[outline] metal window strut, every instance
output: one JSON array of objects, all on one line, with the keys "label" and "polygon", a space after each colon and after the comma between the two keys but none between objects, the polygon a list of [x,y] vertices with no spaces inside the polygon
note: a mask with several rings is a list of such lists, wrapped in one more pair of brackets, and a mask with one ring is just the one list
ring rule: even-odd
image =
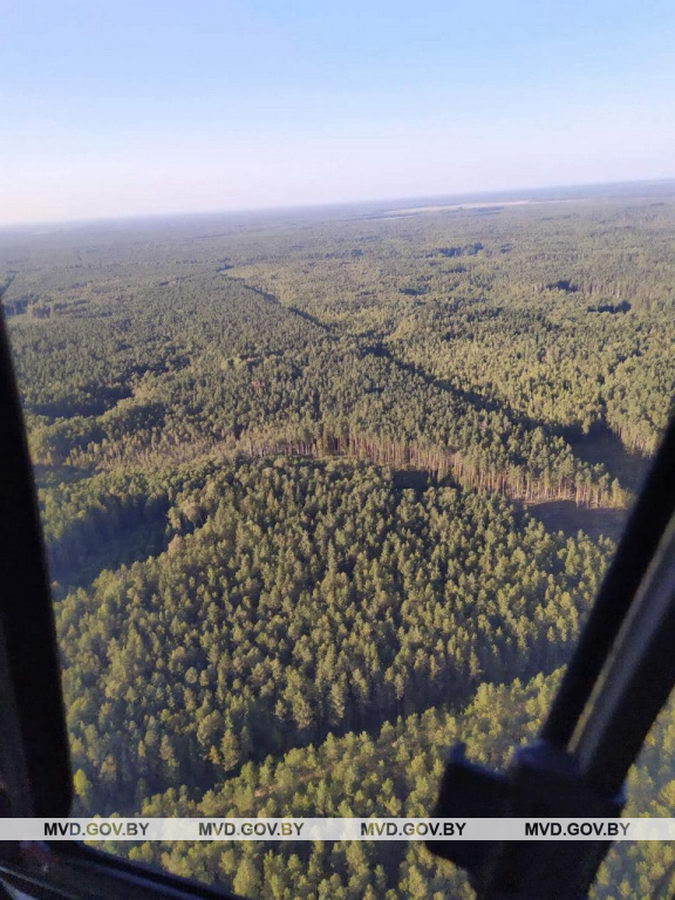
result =
[{"label": "metal window strut", "polygon": [[[536,742],[517,752],[507,774],[497,774],[466,761],[464,744],[454,747],[447,764],[434,814],[440,817],[472,817],[559,818],[619,816],[624,805],[623,784],[649,730],[675,683],[675,422],[673,418],[651,468],[546,721]],[[611,843],[605,841],[578,842],[499,843],[429,842],[429,850],[467,869],[480,900],[583,900]]]}]

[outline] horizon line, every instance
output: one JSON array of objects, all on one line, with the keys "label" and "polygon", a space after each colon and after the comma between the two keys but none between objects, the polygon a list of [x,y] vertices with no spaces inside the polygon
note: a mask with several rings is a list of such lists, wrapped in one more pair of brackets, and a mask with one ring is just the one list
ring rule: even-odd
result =
[{"label": "horizon line", "polygon": [[379,197],[308,203],[291,203],[234,207],[221,207],[184,211],[138,212],[114,215],[108,214],[86,217],[14,220],[0,223],[0,231],[11,231],[46,226],[79,226],[122,223],[154,219],[171,219],[210,216],[234,216],[243,214],[295,212],[346,207],[391,204],[402,204],[433,200],[452,200],[494,197],[497,202],[500,195],[533,192],[581,190],[592,188],[605,188],[675,183],[675,175],[594,182],[584,182],[508,187],[459,192]]}]

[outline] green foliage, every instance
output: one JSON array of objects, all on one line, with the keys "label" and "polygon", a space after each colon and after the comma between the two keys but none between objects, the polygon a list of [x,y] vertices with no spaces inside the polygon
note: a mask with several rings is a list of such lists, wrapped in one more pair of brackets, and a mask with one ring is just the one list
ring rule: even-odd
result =
[{"label": "green foliage", "polygon": [[[432,807],[448,743],[467,738],[474,758],[502,766],[510,747],[534,733],[611,552],[606,526],[616,530],[673,406],[675,201],[665,190],[659,202],[637,196],[412,214],[330,211],[265,219],[200,219],[0,235],[3,300],[24,402],[54,585],[74,767],[77,812],[198,815],[426,815]],[[116,851],[249,894],[272,898],[470,898],[465,879],[413,844],[203,845],[116,847]],[[624,844],[606,861],[595,892],[597,900],[648,896],[673,859],[669,847]],[[632,810],[668,816],[674,805],[672,713],[654,729],[632,781]]]},{"label": "green foliage", "polygon": [[[433,807],[448,747],[459,740],[466,741],[471,758],[492,767],[504,767],[514,746],[533,739],[551,701],[560,673],[544,678],[537,676],[525,685],[517,680],[509,685],[482,684],[469,705],[457,715],[438,708],[401,718],[376,734],[346,735],[300,751],[294,750],[277,760],[270,758],[198,799],[179,799],[174,789],[146,800],[142,815],[224,816],[277,815],[304,816],[340,816],[347,797],[353,816],[426,816]],[[297,896],[297,874],[310,872],[331,879],[331,896],[358,897],[367,896],[399,898],[440,896],[468,900],[474,896],[463,873],[433,856],[419,843],[329,844],[268,844],[260,842],[230,845],[224,855],[217,844],[121,845],[115,849],[137,859],[154,859],[178,874],[186,871],[186,861],[208,881],[237,889],[237,877],[247,878],[252,871],[267,873],[254,896],[265,898],[292,898]],[[601,870],[592,900],[617,900],[621,897],[648,897],[675,858],[675,850],[666,844],[616,844]],[[675,736],[671,706],[653,728],[638,765],[630,772],[628,815],[666,815],[665,799],[675,763]],[[290,864],[295,857],[301,865]]]},{"label": "green foliage", "polygon": [[[162,790],[178,778],[186,783],[216,780],[245,761],[323,738],[328,731],[357,730],[446,700],[459,699],[482,679],[497,680],[548,669],[564,660],[612,545],[552,533],[500,497],[439,486],[420,492],[396,487],[391,471],[364,464],[277,459],[273,462],[240,460],[221,466],[200,489],[179,494],[168,516],[184,532],[171,540],[165,553],[98,576],[90,590],[76,589],[58,604],[57,616],[64,649],[64,684],[70,708],[75,760],[97,787],[98,810],[133,806],[138,776],[150,790]],[[110,757],[119,763],[115,777],[101,778]]]}]

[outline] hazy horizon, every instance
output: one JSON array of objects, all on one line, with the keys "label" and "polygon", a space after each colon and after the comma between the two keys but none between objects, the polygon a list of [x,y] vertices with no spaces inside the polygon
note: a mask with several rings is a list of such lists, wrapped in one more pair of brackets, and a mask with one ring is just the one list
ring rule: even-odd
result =
[{"label": "hazy horizon", "polygon": [[401,2],[348,3],[319,9],[307,0],[288,5],[278,0],[219,3],[209,0],[192,9],[176,2],[106,5],[11,1],[6,12],[0,73],[7,88],[0,102],[3,156],[0,172],[0,225],[15,225],[381,202],[378,198],[409,198],[544,189],[550,186],[646,181],[674,176],[675,7],[660,0],[638,9],[626,1],[558,4],[527,1],[512,9],[490,0],[479,9],[466,0],[451,5],[432,0],[413,10]]},{"label": "hazy horizon", "polygon": [[[153,221],[161,222],[179,219],[228,217],[306,213],[345,209],[361,210],[360,215],[367,219],[362,210],[372,207],[378,218],[383,213],[395,212],[394,207],[416,209],[412,204],[433,204],[461,205],[481,201],[497,205],[520,201],[530,203],[580,201],[601,196],[621,197],[636,190],[636,197],[643,197],[641,190],[658,189],[671,185],[675,188],[675,176],[588,183],[507,187],[493,190],[382,197],[368,197],[320,203],[265,205],[247,207],[202,209],[183,211],[153,211],[114,216],[104,215],[86,218],[29,220],[10,222],[0,221],[0,231],[8,232],[45,227],[70,227],[120,224]],[[569,191],[573,196],[561,196]],[[549,195],[539,198],[536,194]]]}]

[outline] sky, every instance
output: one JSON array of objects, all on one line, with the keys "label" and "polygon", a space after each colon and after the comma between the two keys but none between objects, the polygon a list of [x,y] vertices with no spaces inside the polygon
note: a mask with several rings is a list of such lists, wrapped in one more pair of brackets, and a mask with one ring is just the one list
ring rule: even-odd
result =
[{"label": "sky", "polygon": [[0,224],[333,203],[675,176],[675,4],[670,0],[509,0],[218,0],[0,0]]}]

